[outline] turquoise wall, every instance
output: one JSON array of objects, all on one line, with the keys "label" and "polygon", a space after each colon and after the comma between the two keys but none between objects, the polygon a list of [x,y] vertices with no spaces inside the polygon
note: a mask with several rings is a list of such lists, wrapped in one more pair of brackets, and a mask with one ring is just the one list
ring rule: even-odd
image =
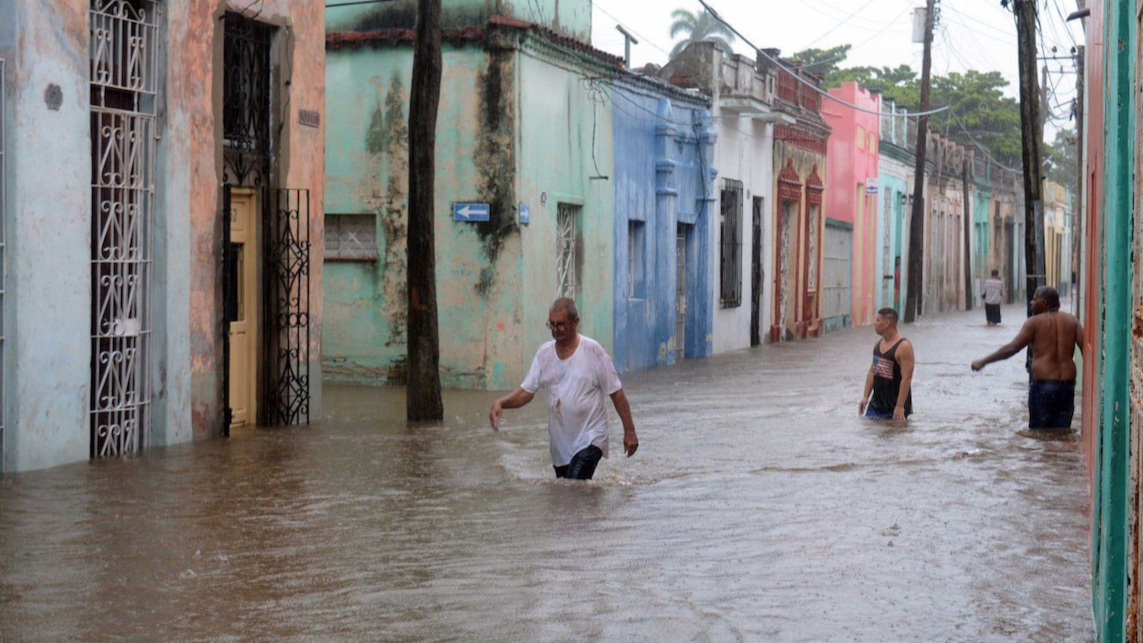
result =
[{"label": "turquoise wall", "polygon": [[[407,47],[367,48],[327,52],[327,214],[369,213],[377,217],[378,262],[372,263],[326,262],[324,304],[327,316],[323,328],[323,363],[330,382],[382,383],[403,381],[405,360],[407,180],[407,112],[412,56]],[[519,316],[514,295],[521,280],[520,240],[514,212],[498,206],[490,223],[463,223],[451,221],[451,203],[463,200],[513,204],[511,170],[503,184],[491,185],[477,168],[500,167],[505,159],[511,160],[511,136],[501,129],[512,120],[511,60],[493,73],[482,49],[446,47],[436,144],[436,253],[442,382],[451,387],[482,387],[495,384],[493,353],[518,342]],[[510,357],[521,361],[524,352],[517,350]],[[507,94],[498,86],[507,81]],[[463,95],[471,100],[450,100]]]},{"label": "turquoise wall", "polygon": [[[436,257],[442,383],[447,387],[507,389],[521,382],[535,350],[552,336],[544,326],[549,306],[557,294],[556,219],[559,202],[578,207],[577,297],[582,319],[580,330],[610,348],[612,333],[610,258],[613,254],[610,109],[567,59],[559,60],[544,42],[514,50],[446,46],[436,144]],[[407,218],[407,112],[412,56],[407,44],[329,50],[327,57],[327,214],[367,213],[376,217],[378,260],[372,263],[325,262],[323,365],[329,381],[374,384],[403,382],[406,356],[405,229]],[[455,202],[481,202],[491,204],[490,222],[454,222],[451,213]],[[518,223],[520,203],[530,206],[531,223]]]},{"label": "turquoise wall", "polygon": [[[876,292],[876,309],[891,307],[902,311],[905,290],[904,275],[907,259],[904,253],[903,235],[905,206],[901,202],[901,195],[910,193],[911,189],[904,177],[885,172],[884,167],[889,164],[883,162],[879,180],[879,188],[880,192],[878,200],[879,210],[878,237],[876,245],[876,262],[878,281]],[[884,230],[883,226],[888,226],[890,238],[889,274],[893,274],[896,257],[901,257],[901,282],[896,290],[899,294],[900,302],[894,299],[895,290],[891,284],[888,290],[888,297],[885,296],[885,290],[882,286],[884,259]]]}]

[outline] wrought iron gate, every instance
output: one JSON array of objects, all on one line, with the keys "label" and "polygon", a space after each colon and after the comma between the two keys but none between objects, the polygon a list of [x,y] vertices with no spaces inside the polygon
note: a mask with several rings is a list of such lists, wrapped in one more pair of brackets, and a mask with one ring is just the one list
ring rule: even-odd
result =
[{"label": "wrought iron gate", "polygon": [[310,283],[310,242],[309,191],[304,189],[280,189],[275,191],[275,206],[268,211],[264,224],[264,237],[266,241],[264,343],[266,385],[263,424],[269,425],[309,423],[310,392],[309,323]]},{"label": "wrought iron gate", "polygon": [[92,149],[92,344],[90,422],[92,457],[116,456],[142,449],[149,429],[149,356],[152,243],[151,238],[154,190],[154,109],[156,92],[157,40],[156,3],[152,0],[92,0],[90,12],[91,133]]},{"label": "wrought iron gate", "polygon": [[578,207],[567,203],[557,203],[557,297],[575,298],[578,284],[577,273],[578,262],[577,255],[577,220]]}]

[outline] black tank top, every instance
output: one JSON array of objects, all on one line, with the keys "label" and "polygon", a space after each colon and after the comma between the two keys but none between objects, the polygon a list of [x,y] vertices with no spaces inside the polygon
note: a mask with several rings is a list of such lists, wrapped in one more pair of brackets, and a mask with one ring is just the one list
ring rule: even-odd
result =
[{"label": "black tank top", "polygon": [[[896,406],[901,384],[903,378],[900,364],[896,359],[896,351],[905,338],[902,338],[888,350],[882,353],[880,349],[881,341],[876,342],[873,351],[873,364],[874,378],[873,389],[869,404],[875,413],[884,414],[892,414]],[[912,411],[911,390],[905,404],[904,411],[906,416],[910,415]]]}]

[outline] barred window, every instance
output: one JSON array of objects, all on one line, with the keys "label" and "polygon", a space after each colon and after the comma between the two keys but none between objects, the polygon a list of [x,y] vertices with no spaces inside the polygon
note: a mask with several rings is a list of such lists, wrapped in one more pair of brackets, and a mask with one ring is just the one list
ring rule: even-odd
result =
[{"label": "barred window", "polygon": [[645,250],[645,222],[636,220],[629,220],[628,237],[628,298],[641,299],[646,297]]},{"label": "barred window", "polygon": [[720,301],[723,308],[741,306],[742,265],[741,236],[743,200],[743,183],[737,180],[725,179],[725,184],[721,192],[720,223],[721,227],[720,250]]},{"label": "barred window", "polygon": [[377,216],[372,214],[325,214],[325,260],[332,262],[371,262],[378,260],[377,227]]}]

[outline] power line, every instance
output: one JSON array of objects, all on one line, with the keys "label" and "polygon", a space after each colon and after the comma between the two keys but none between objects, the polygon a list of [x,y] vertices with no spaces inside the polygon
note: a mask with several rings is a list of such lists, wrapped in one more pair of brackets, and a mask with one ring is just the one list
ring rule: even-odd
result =
[{"label": "power line", "polygon": [[[771,56],[763,50],[755,45],[731,24],[720,16],[715,9],[708,4],[707,0],[699,0],[700,4],[717,20],[722,23],[747,44],[772,63],[792,76],[797,81],[831,101],[838,103],[860,112],[889,117],[901,117],[901,114],[867,109],[837,98],[801,77],[796,71],[792,70],[779,60]],[[926,116],[950,110],[949,105],[933,110],[913,113],[912,116]]]}]

